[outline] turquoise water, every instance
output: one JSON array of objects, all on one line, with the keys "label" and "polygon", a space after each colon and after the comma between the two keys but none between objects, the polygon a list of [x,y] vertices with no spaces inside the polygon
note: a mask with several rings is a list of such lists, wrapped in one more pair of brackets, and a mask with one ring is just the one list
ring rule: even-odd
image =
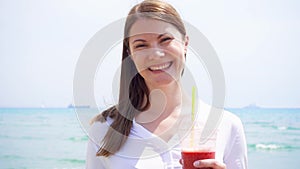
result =
[{"label": "turquoise water", "polygon": [[0,165],[0,169],[75,169],[84,168],[86,143],[88,139],[85,135],[77,121],[76,115],[72,109],[0,109]]},{"label": "turquoise water", "polygon": [[236,114],[240,117],[243,122],[245,130],[248,149],[249,169],[263,169],[267,168],[278,169],[283,169],[287,168],[292,169],[298,169],[300,165],[300,161],[298,160],[300,155],[300,109],[228,109],[232,112]]},{"label": "turquoise water", "polygon": [[[86,143],[88,139],[81,127],[77,119],[76,114],[73,109],[1,109],[0,110],[0,169],[79,169],[84,168]],[[242,120],[244,124],[248,145],[249,169],[264,169],[268,168],[277,169],[285,169],[283,168],[295,169],[299,168],[300,162],[298,159],[300,155],[300,109],[228,109],[232,112],[238,115]]]}]

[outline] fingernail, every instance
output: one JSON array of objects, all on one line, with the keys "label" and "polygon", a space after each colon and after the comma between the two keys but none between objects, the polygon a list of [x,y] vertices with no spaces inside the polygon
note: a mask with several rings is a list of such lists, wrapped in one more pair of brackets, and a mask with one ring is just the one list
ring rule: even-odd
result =
[{"label": "fingernail", "polygon": [[199,166],[200,165],[200,161],[196,161],[192,164],[195,166]]}]

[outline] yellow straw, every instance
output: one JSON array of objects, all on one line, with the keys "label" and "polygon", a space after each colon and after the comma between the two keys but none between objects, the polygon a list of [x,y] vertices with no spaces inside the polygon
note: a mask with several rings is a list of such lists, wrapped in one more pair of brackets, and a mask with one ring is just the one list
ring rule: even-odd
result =
[{"label": "yellow straw", "polygon": [[192,120],[194,123],[195,117],[195,103],[196,97],[195,99],[196,95],[196,88],[194,85],[192,88]]},{"label": "yellow straw", "polygon": [[[192,112],[191,110],[192,116],[192,124],[193,122],[194,123],[195,119],[195,109],[196,93],[196,88],[194,85],[192,88]],[[195,125],[193,124],[191,133],[191,138],[190,142],[191,140],[190,145],[192,147],[194,147],[194,126]]]}]

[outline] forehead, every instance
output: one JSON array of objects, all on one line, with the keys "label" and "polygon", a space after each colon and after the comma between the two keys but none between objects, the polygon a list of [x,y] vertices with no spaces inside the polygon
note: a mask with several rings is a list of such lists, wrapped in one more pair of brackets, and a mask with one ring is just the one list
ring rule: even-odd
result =
[{"label": "forehead", "polygon": [[146,34],[156,34],[158,35],[167,33],[174,36],[174,37],[179,38],[181,37],[181,34],[175,26],[169,23],[158,20],[153,19],[141,18],[143,19],[138,19],[132,26],[129,32],[129,35],[130,39],[136,37],[142,36]]}]

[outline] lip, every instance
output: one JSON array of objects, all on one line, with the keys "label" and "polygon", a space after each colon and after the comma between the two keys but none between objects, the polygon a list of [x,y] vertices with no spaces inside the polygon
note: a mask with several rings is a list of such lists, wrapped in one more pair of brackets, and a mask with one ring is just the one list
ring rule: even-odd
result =
[{"label": "lip", "polygon": [[148,66],[148,70],[150,70],[152,72],[160,72],[165,71],[171,67],[173,63],[174,62],[171,61],[167,62],[159,64],[153,65],[149,67]]}]

